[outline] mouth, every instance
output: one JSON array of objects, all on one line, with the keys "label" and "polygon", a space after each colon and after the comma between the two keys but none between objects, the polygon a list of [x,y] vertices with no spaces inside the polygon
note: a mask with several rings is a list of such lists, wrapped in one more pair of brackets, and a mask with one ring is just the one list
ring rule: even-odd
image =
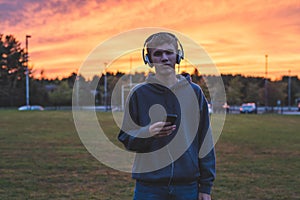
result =
[{"label": "mouth", "polygon": [[173,68],[171,64],[169,63],[165,63],[158,65],[161,67],[169,67]]}]

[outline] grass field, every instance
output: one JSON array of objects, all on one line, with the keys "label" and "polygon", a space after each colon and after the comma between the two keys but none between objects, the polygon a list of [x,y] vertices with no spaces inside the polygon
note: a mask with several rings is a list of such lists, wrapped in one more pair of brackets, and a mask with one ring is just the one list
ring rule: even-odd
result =
[{"label": "grass field", "polygon": [[[130,174],[122,173],[104,166],[86,151],[80,140],[75,129],[71,112],[55,111],[34,112],[0,111],[0,199],[77,199],[128,200],[132,197],[134,182],[131,178]],[[227,115],[223,132],[216,146],[217,158],[217,177],[213,191],[213,199],[219,200],[246,199],[268,200],[291,199],[300,199],[300,116],[264,115]],[[109,135],[115,143],[118,130],[112,122],[111,116],[107,113],[100,113],[99,119]]]}]

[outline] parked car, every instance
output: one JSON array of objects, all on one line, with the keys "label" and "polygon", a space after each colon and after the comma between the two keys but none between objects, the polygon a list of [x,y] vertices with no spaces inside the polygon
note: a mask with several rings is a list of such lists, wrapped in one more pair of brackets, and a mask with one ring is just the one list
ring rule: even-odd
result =
[{"label": "parked car", "polygon": [[43,111],[44,109],[42,106],[38,105],[28,105],[30,106],[25,105],[18,108],[19,111],[32,110],[36,110]]},{"label": "parked car", "polygon": [[240,109],[240,113],[253,113],[257,114],[257,108],[255,103],[245,103],[241,105]]}]

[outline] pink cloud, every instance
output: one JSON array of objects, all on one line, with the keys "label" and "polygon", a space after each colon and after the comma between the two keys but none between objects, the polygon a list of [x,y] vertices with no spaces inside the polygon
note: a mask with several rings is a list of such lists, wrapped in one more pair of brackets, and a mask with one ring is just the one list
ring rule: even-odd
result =
[{"label": "pink cloud", "polygon": [[283,66],[289,66],[294,73],[300,74],[299,60],[294,57],[300,54],[300,42],[298,38],[300,34],[300,8],[299,1],[278,1],[274,4],[265,4],[257,0],[236,3],[236,1],[190,1],[189,3],[164,1],[150,1],[146,3],[138,1],[97,1],[65,0],[59,1],[55,0],[43,1],[34,0],[17,2],[6,0],[0,0],[1,25],[2,33],[15,35],[24,45],[25,34],[33,35],[29,42],[31,60],[37,70],[43,69],[47,72],[59,75],[65,70],[65,74],[69,74],[77,69],[89,53],[93,49],[100,43],[114,35],[131,29],[148,26],[169,28],[187,35],[204,47],[218,65],[220,62],[220,71],[225,70],[229,72],[251,73],[250,66],[253,73],[263,76],[262,66],[264,66],[264,55],[268,54],[270,58],[270,76],[274,72],[277,78],[278,69]]}]

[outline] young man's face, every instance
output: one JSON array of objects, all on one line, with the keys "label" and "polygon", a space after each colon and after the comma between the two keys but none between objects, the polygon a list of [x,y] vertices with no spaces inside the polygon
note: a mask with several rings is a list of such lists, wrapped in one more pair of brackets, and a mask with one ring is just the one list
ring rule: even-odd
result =
[{"label": "young man's face", "polygon": [[174,73],[177,55],[177,49],[171,44],[163,43],[165,44],[160,45],[155,48],[151,50],[150,57],[151,55],[151,60],[156,69],[156,73],[164,74],[172,72],[173,73]]}]

